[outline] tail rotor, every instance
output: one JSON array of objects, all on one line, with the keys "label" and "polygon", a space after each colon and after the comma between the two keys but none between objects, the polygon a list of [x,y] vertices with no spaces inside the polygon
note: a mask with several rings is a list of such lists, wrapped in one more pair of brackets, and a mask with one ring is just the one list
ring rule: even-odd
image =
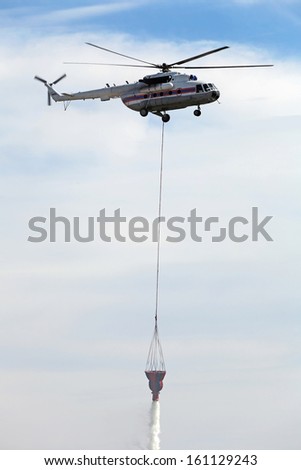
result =
[{"label": "tail rotor", "polygon": [[48,90],[47,97],[47,103],[49,107],[51,104],[51,95],[55,92],[52,87],[52,86],[56,84],[66,77],[66,74],[64,74],[51,83],[48,83],[47,80],[44,79],[38,76],[35,76],[34,78],[42,83],[46,86]]},{"label": "tail rotor", "polygon": [[45,79],[44,79],[38,76],[36,76],[33,78],[45,84],[46,86],[47,82]]}]

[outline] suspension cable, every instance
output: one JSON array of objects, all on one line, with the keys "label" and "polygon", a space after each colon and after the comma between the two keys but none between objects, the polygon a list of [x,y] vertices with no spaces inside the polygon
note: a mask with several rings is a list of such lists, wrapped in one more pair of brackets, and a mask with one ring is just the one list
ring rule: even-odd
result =
[{"label": "suspension cable", "polygon": [[160,175],[159,188],[158,209],[158,213],[157,236],[157,252],[156,275],[156,286],[155,309],[155,330],[157,330],[158,311],[159,291],[159,283],[160,265],[161,231],[160,221],[161,221],[162,197],[163,175],[163,167],[164,145],[164,129],[165,123],[162,121],[161,143],[160,162]]}]

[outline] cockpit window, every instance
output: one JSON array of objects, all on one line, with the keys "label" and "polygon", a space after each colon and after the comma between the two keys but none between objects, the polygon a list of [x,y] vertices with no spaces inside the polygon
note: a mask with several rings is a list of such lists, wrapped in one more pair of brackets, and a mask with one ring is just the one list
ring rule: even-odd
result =
[{"label": "cockpit window", "polygon": [[203,84],[203,85],[205,92],[209,92],[210,91],[216,90],[216,88],[214,84],[210,83],[206,84]]}]

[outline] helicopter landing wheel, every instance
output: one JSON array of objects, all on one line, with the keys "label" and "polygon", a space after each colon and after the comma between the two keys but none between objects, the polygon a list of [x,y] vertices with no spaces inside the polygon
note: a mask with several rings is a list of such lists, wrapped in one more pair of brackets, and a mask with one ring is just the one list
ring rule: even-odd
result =
[{"label": "helicopter landing wheel", "polygon": [[140,114],[142,117],[146,117],[148,114],[148,110],[144,108],[140,110]]},{"label": "helicopter landing wheel", "polygon": [[198,109],[194,110],[194,112],[193,112],[196,117],[202,116],[201,115],[201,111],[198,107]]},{"label": "helicopter landing wheel", "polygon": [[163,122],[166,123],[170,120],[170,115],[166,113],[167,114],[163,114],[162,119]]}]

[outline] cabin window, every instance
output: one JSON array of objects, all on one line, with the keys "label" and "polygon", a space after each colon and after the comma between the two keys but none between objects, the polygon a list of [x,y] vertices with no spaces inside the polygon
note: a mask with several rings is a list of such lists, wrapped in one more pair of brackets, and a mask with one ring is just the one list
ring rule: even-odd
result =
[{"label": "cabin window", "polygon": [[167,92],[170,94],[168,95],[172,95],[172,91]]},{"label": "cabin window", "polygon": [[144,99],[147,99],[147,94],[144,94]]},{"label": "cabin window", "polygon": [[160,92],[160,96],[163,96],[165,94],[162,92]]},{"label": "cabin window", "polygon": [[152,97],[155,97],[153,98],[157,97],[157,93],[153,93]]},{"label": "cabin window", "polygon": [[180,90],[179,88],[177,91],[177,94],[181,94],[182,92],[181,88]]}]

